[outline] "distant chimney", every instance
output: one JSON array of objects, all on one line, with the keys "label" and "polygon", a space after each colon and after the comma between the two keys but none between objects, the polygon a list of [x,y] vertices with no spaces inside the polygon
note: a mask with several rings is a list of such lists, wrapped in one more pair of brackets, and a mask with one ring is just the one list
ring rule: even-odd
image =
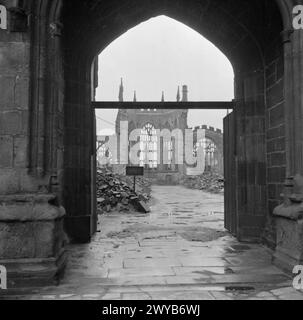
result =
[{"label": "distant chimney", "polygon": [[135,92],[134,90],[134,95],[133,102],[137,102],[136,90]]},{"label": "distant chimney", "polygon": [[182,102],[188,102],[188,89],[187,85],[183,85],[182,94]]},{"label": "distant chimney", "polygon": [[165,102],[164,91],[162,91],[162,95],[161,102]]}]

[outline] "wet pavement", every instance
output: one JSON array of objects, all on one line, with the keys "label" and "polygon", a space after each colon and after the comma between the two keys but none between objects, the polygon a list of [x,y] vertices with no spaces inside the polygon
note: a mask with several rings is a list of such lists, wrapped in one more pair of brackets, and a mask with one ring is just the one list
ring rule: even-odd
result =
[{"label": "wet pavement", "polygon": [[109,300],[148,300],[152,299],[167,300],[231,300],[244,299],[275,300],[280,299],[303,300],[303,293],[292,288],[292,279],[277,268],[271,264],[271,251],[262,245],[240,243],[224,230],[223,196],[188,189],[178,186],[174,187],[154,186],[151,213],[146,215],[135,213],[110,213],[100,217],[99,230],[90,245],[73,245],[69,247],[70,257],[65,276],[58,286],[11,292],[6,298],[16,299]]}]

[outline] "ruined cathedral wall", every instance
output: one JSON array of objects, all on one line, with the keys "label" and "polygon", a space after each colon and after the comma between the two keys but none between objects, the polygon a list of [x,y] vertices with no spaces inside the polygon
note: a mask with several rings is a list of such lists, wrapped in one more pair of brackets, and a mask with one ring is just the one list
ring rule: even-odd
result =
[{"label": "ruined cathedral wall", "polygon": [[223,175],[224,173],[224,137],[223,132],[221,129],[217,129],[213,127],[205,125],[201,125],[203,126],[198,126],[194,128],[193,127],[194,135],[194,143],[198,142],[197,141],[197,130],[202,129],[206,130],[205,131],[205,138],[210,139],[215,144],[217,148],[217,152],[215,156],[217,162],[218,162],[215,168],[214,169]]}]

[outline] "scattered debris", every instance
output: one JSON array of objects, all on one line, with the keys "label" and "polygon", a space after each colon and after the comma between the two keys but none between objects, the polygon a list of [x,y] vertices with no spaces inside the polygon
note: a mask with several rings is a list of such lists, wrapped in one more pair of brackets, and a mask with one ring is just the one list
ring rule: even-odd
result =
[{"label": "scattered debris", "polygon": [[125,212],[133,210],[144,213],[148,213],[150,210],[147,203],[150,199],[151,188],[149,180],[143,177],[137,178],[136,185],[136,193],[133,189],[133,181],[131,177],[124,176],[116,174],[104,167],[105,168],[98,168],[97,173],[97,205],[100,214],[111,212],[114,209],[119,212]]},{"label": "scattered debris", "polygon": [[186,177],[183,181],[183,185],[191,189],[196,189],[205,191],[213,193],[223,193],[224,191],[224,178],[221,174],[211,171],[206,171],[208,172],[204,172],[202,175],[196,176],[190,176]]}]

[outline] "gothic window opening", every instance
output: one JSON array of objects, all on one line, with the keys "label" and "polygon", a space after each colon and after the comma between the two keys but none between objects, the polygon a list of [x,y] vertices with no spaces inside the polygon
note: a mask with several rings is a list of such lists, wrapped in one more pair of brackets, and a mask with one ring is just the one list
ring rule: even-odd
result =
[{"label": "gothic window opening", "polygon": [[113,158],[112,154],[109,149],[106,143],[107,142],[102,141],[102,143],[100,140],[97,144],[97,157],[98,165],[100,166],[107,165],[105,166],[112,165],[113,163]]},{"label": "gothic window opening", "polygon": [[214,169],[218,167],[219,162],[218,161],[218,150],[216,145],[211,139],[205,138],[201,140],[197,143],[196,144],[194,150],[194,156],[198,156],[198,150],[201,146],[203,150],[205,158],[205,169],[209,171]]},{"label": "gothic window opening", "polygon": [[173,143],[172,141],[168,141],[164,143],[164,148],[163,152],[167,152],[167,161],[166,166],[167,170],[172,170],[173,160]]},{"label": "gothic window opening", "polygon": [[156,169],[158,166],[158,143],[157,132],[155,128],[152,124],[149,123],[145,125],[141,131],[140,142],[140,166],[144,166],[144,167],[152,169]]}]

